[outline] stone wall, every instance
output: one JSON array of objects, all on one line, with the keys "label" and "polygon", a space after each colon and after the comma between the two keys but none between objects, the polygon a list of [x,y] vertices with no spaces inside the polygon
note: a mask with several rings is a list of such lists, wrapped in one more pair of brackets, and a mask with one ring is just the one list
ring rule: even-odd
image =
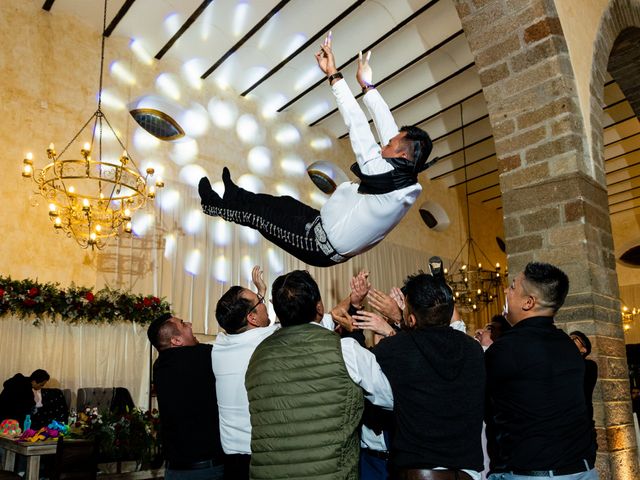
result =
[{"label": "stone wall", "polygon": [[[562,23],[553,2],[548,0],[457,0],[456,4],[479,71],[494,133],[499,166],[508,257],[511,271],[519,271],[528,261],[539,260],[554,263],[566,271],[572,282],[566,304],[556,320],[567,329],[579,329],[591,336],[594,346],[593,357],[599,364],[600,377],[593,396],[599,447],[597,466],[602,479],[638,478],[639,473],[636,454],[636,442],[629,405],[629,394],[622,328],[619,311],[618,289],[602,156],[593,156],[586,140],[585,116],[576,87],[585,83],[583,77],[577,80]],[[584,17],[588,20],[594,11],[589,11]]]}]

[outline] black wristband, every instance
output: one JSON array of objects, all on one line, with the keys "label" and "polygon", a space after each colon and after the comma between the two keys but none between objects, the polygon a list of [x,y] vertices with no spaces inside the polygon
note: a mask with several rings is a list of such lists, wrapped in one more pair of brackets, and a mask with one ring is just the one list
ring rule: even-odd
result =
[{"label": "black wristband", "polygon": [[375,85],[371,84],[368,84],[362,87],[362,93],[364,94],[368,91],[374,89],[375,89]]},{"label": "black wristband", "polygon": [[350,304],[347,312],[349,316],[352,316],[356,314],[359,310],[363,308],[364,307],[358,308]]},{"label": "black wristband", "polygon": [[336,73],[329,75],[327,78],[330,84],[335,79],[342,79],[343,77],[343,76],[340,72],[336,72]]}]

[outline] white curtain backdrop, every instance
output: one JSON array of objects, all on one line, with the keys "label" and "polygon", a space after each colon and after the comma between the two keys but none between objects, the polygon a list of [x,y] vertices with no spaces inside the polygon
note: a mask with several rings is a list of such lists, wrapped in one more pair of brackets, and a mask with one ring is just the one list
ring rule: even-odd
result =
[{"label": "white curtain backdrop", "polygon": [[130,322],[98,325],[82,324],[73,325],[62,321],[55,322],[45,321],[35,327],[32,321],[6,316],[0,319],[0,379],[5,380],[17,373],[22,373],[27,376],[37,368],[45,369],[52,378],[47,386],[71,390],[74,404],[77,390],[81,387],[128,387],[136,405],[146,408],[148,404],[150,347],[145,328]]}]

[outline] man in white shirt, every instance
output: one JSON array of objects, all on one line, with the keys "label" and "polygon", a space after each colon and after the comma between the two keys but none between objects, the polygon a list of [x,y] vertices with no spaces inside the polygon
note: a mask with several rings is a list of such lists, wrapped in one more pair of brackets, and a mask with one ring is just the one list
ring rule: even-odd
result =
[{"label": "man in white shirt", "polygon": [[[216,319],[225,332],[218,333],[212,352],[212,364],[216,379],[216,389],[220,421],[220,431],[222,446],[225,453],[225,478],[240,480],[249,479],[249,466],[251,451],[251,427],[249,415],[249,406],[244,381],[249,361],[256,347],[280,327],[278,323],[271,325],[265,303],[266,288],[259,265],[252,269],[252,280],[258,293],[240,286],[233,286],[219,299],[216,309]],[[363,369],[357,367],[362,363],[355,359],[354,342],[349,340],[342,342],[346,360],[356,382],[363,375],[360,371],[370,369],[365,360]],[[322,316],[321,325],[331,331],[335,325],[329,314]],[[360,304],[350,296],[343,303],[355,302]]]},{"label": "man in white shirt", "polygon": [[320,211],[287,196],[279,197],[249,192],[233,184],[229,171],[225,166],[222,177],[226,190],[222,199],[212,188],[207,177],[200,179],[199,189],[204,213],[256,229],[268,240],[308,264],[323,267],[337,264],[370,249],[382,240],[400,221],[423,190],[417,179],[418,174],[435,162],[426,163],[433,144],[425,131],[413,126],[397,127],[389,108],[371,82],[372,74],[368,63],[369,55],[363,60],[360,54],[356,78],[364,93],[363,100],[373,118],[382,146],[377,145],[364,113],[336,67],[329,35],[316,56],[319,67],[327,76],[341,114],[348,128],[353,151],[357,159],[351,169],[360,179],[360,183],[346,182],[339,185]]}]

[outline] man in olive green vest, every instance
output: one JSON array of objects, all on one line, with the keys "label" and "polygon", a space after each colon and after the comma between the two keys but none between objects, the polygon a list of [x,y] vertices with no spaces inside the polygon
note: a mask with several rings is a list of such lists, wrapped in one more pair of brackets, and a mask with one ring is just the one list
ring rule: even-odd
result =
[{"label": "man in olive green vest", "polygon": [[389,385],[373,355],[350,338],[341,339],[337,334],[322,327],[319,323],[324,315],[324,308],[317,284],[307,271],[294,271],[276,279],[272,287],[272,303],[283,328],[266,339],[257,347],[250,361],[245,382],[248,394],[252,428],[251,447],[251,478],[256,480],[299,479],[330,480],[357,479],[359,448],[357,430],[363,411],[363,389],[371,402],[390,408],[393,403]]}]

